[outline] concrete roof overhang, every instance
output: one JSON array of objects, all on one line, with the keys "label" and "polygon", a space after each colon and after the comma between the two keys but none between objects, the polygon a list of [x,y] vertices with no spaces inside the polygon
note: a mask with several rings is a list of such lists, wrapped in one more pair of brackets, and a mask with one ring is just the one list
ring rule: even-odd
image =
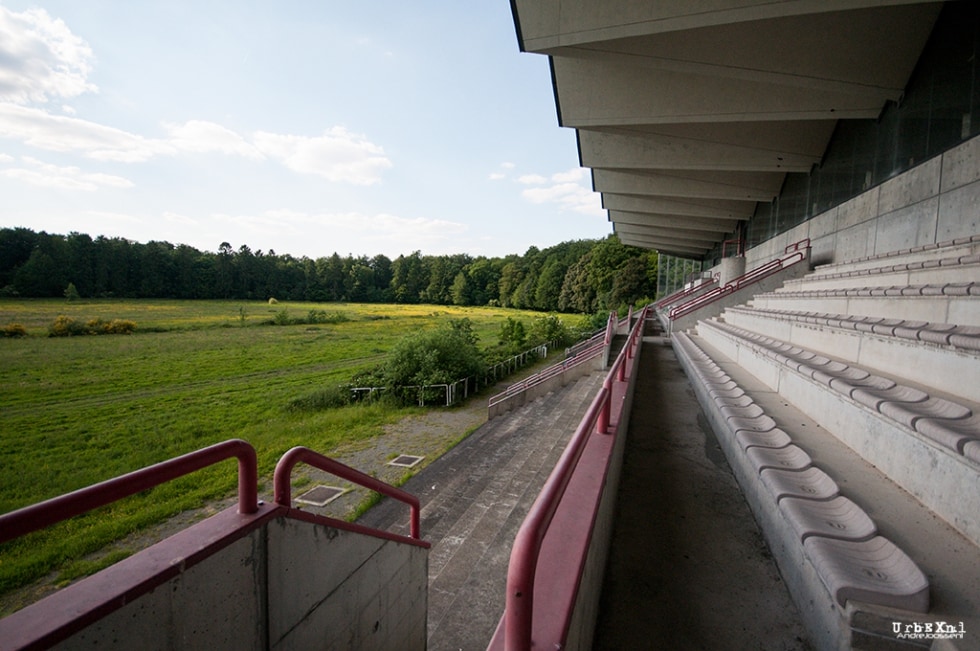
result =
[{"label": "concrete roof overhang", "polygon": [[549,55],[560,126],[576,128],[581,166],[592,168],[593,189],[600,193],[614,231],[623,242],[685,257],[701,258],[754,213],[757,202],[768,202],[778,195],[787,172],[807,172],[821,161],[839,119],[877,118],[889,100],[899,101],[943,3],[895,0],[671,0],[511,0],[521,50]]}]

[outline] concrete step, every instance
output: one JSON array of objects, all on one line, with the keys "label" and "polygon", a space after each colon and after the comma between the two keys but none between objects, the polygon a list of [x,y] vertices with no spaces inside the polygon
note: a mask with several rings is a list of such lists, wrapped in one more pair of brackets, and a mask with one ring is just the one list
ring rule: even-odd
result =
[{"label": "concrete step", "polygon": [[[853,648],[900,648],[893,626],[905,631],[927,622],[952,621],[966,629],[967,635],[942,649],[980,649],[980,548],[840,440],[841,432],[829,431],[823,424],[789,402],[783,386],[778,391],[758,379],[738,360],[700,335],[690,335],[690,339],[764,414],[785,438],[807,455],[812,464],[835,483],[839,493],[868,514],[876,528],[874,541],[880,536],[894,543],[929,578],[929,610],[920,614],[905,612],[883,605],[862,604],[860,592],[855,592],[845,606],[837,601],[846,595],[835,582],[843,580],[840,566],[820,567],[835,550],[831,544],[804,552],[799,543],[813,539],[812,532],[803,531],[797,518],[784,516],[783,498],[777,509],[765,482],[751,478],[775,471],[770,467],[761,470],[748,459],[751,445],[779,447],[784,443],[746,437],[720,435],[722,445],[776,557],[803,615],[828,640],[842,640]],[[901,454],[903,461],[917,472],[925,474],[929,461],[911,454]],[[703,404],[712,400],[707,392],[697,388]],[[719,428],[726,417],[719,413],[712,425]],[[850,422],[844,426],[856,430],[864,429],[861,423]],[[831,596],[824,582],[835,585],[835,594]],[[833,630],[835,619],[848,630]],[[887,438],[888,433],[877,430],[878,437]],[[735,396],[732,386],[724,390]],[[819,576],[822,570],[832,578]]]},{"label": "concrete step", "polygon": [[980,405],[940,393],[929,387],[905,384],[900,379],[876,375],[861,367],[844,363],[788,343],[722,323],[702,322],[698,329],[699,337],[771,389],[777,391],[783,400],[817,422],[975,543],[980,545],[980,522],[975,518],[980,509],[980,491],[964,489],[980,481],[980,460],[977,442],[980,437]]},{"label": "concrete step", "polygon": [[927,285],[934,286],[941,286],[962,281],[964,275],[976,277],[980,269],[980,253],[967,256],[937,259],[915,263],[889,263],[887,266],[851,272],[823,273],[813,273],[798,279],[788,281],[777,293],[785,292],[845,289],[861,286],[881,287]]},{"label": "concrete step", "polygon": [[[856,287],[851,283],[852,289],[771,292],[754,296],[747,303],[754,308],[790,311],[807,311],[854,315],[872,315],[876,317],[972,326],[980,326],[980,282],[960,282],[943,285],[917,286],[878,286]],[[980,275],[980,266],[976,267]]]},{"label": "concrete step", "polygon": [[921,263],[931,263],[936,260],[943,259],[966,258],[980,254],[980,234],[971,237],[922,246],[833,264],[818,265],[814,269],[814,276],[855,275],[865,273],[874,273],[878,270],[901,265],[917,265]]},{"label": "concrete step", "polygon": [[[461,521],[460,529],[450,531],[435,548],[452,546],[451,557],[436,574],[430,565],[429,601],[429,650],[466,648],[478,638],[487,644],[495,627],[494,622],[487,622],[479,629],[474,626],[474,612],[503,614],[507,568],[513,540],[529,509],[562,452],[581,415],[571,424],[569,414],[588,392],[590,383],[580,380],[571,392],[551,401],[549,408],[530,412],[516,435],[550,428],[562,432],[559,436],[537,436],[538,441],[524,446],[524,454],[515,456],[512,462],[499,468],[496,476],[478,501],[489,505],[486,509],[474,503],[476,515],[471,508]],[[457,536],[466,526],[464,521],[475,516],[479,519],[461,541]],[[561,409],[561,418],[553,418],[555,409]]]},{"label": "concrete step", "polygon": [[[603,373],[592,373],[540,399],[490,421],[406,483],[403,489],[418,496],[422,505],[421,522],[423,538],[432,543],[429,558],[428,648],[432,651],[442,649],[485,648],[502,614],[510,549],[519,526],[603,380]],[[406,526],[404,510],[384,501],[359,520],[365,524],[397,530]]]},{"label": "concrete step", "polygon": [[903,378],[916,385],[926,385],[969,401],[980,402],[980,382],[962,381],[980,373],[980,328],[872,317],[852,317],[840,314],[735,307],[727,310],[721,318],[725,323],[754,332],[764,332],[771,337],[887,375]]}]

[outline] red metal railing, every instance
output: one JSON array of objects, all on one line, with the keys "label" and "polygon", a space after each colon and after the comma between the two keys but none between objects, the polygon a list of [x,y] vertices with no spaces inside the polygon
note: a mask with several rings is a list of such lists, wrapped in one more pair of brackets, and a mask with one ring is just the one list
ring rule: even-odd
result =
[{"label": "red metal railing", "polygon": [[[611,343],[619,323],[615,313],[611,313],[606,326],[605,330],[594,335],[588,340],[573,347],[568,351],[574,351],[574,355],[539,372],[513,384],[499,394],[490,397],[488,401],[488,407],[492,407],[518,394],[561,374],[567,370],[592,359],[603,351],[605,347]],[[626,323],[631,318],[627,316]]]},{"label": "red metal railing", "polygon": [[659,300],[655,304],[658,309],[686,298],[690,295],[706,289],[710,285],[718,283],[718,276],[716,275],[699,284],[673,293]]},{"label": "red metal railing", "polygon": [[0,542],[5,542],[143,491],[233,457],[238,458],[238,513],[249,514],[258,511],[257,488],[257,462],[255,449],[244,440],[233,439],[193,452],[81,489],[0,516]]},{"label": "red metal railing", "polygon": [[718,300],[725,296],[774,274],[794,264],[804,261],[811,241],[807,238],[785,247],[783,257],[778,258],[731,281],[724,286],[693,298],[671,309],[668,314],[668,318],[672,321]]},{"label": "red metal railing", "polygon": [[307,448],[300,446],[291,449],[280,458],[274,473],[274,502],[280,506],[291,508],[291,471],[297,463],[302,462],[402,502],[408,504],[411,510],[410,534],[412,539],[420,540],[420,503],[417,497]]},{"label": "red metal railing", "polygon": [[627,362],[635,357],[649,308],[645,308],[630,333],[628,341],[613,364],[602,387],[591,404],[517,534],[512,550],[508,571],[504,626],[505,650],[510,651],[525,651],[531,649],[531,641],[534,605],[534,581],[542,544],[562,498],[590,438],[594,434],[608,435],[612,411],[613,382],[630,382],[632,377],[627,377]]}]

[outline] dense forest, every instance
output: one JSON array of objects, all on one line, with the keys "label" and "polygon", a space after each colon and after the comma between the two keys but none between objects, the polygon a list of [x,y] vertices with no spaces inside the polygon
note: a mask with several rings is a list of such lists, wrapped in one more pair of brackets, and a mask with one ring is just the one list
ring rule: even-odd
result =
[{"label": "dense forest", "polygon": [[621,244],[614,235],[602,240],[569,241],[541,250],[532,246],[522,255],[488,258],[463,254],[431,256],[418,251],[392,259],[380,254],[373,257],[334,254],[314,259],[254,250],[243,244],[236,249],[225,241],[216,252],[203,252],[189,246],[156,241],[145,243],[73,232],[66,235],[38,233],[26,228],[1,228],[0,233],[0,296],[37,297],[64,297],[70,283],[79,297],[283,300],[495,305],[535,310],[589,313],[614,308],[655,296],[657,253]]}]

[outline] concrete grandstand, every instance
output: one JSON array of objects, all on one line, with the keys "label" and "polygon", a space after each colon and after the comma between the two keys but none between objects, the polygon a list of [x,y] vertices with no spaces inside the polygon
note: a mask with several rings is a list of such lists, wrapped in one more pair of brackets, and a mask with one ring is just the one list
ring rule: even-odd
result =
[{"label": "concrete grandstand", "polygon": [[[304,450],[280,461],[273,503],[258,502],[253,451],[238,441],[55,503],[0,516],[0,540],[225,458],[239,458],[240,505],[0,621],[0,648],[392,648],[587,649],[591,648],[980,649],[980,80],[980,5],[970,1],[769,0],[511,0],[519,48],[550,59],[559,125],[576,129],[581,165],[589,168],[614,231],[623,242],[699,263],[701,271],[670,295],[609,325],[593,367],[577,367],[575,379],[551,371],[548,391],[499,418],[532,418],[473,435],[473,460],[456,460],[454,485],[483,483],[499,492],[466,495],[480,513],[438,495],[425,472],[400,491]],[[371,485],[394,498],[354,525],[292,508],[288,473],[301,461]],[[537,495],[469,548],[451,516],[485,528],[501,501],[521,502]],[[433,593],[433,568],[445,568],[456,553],[467,573],[451,592]],[[499,453],[511,484],[493,474],[493,450],[526,446],[528,458]],[[439,605],[439,634],[426,619],[433,603]],[[523,434],[562,429],[542,444]],[[560,412],[575,410],[575,424],[562,422]]]}]

